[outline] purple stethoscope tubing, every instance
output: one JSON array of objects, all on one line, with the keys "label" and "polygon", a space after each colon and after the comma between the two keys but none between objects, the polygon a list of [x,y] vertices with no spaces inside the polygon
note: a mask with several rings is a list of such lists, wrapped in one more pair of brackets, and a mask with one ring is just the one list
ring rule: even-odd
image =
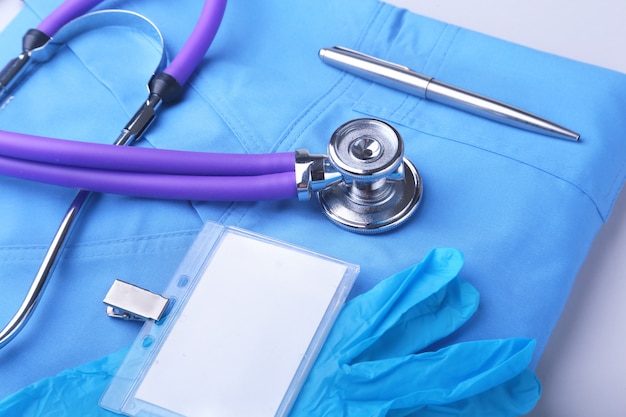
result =
[{"label": "purple stethoscope tubing", "polygon": [[160,198],[180,200],[231,201],[252,201],[285,199],[297,197],[294,172],[281,172],[258,175],[230,176],[211,176],[164,174],[144,172],[107,171],[32,162],[2,157],[0,155],[0,173],[7,175],[19,171],[19,178],[77,189],[147,198]]},{"label": "purple stethoscope tubing", "polygon": [[[215,176],[237,176],[260,175],[294,171],[294,152],[259,154],[242,154],[195,152],[133,147],[125,147],[103,144],[73,141],[9,132],[3,132],[0,136],[0,156],[31,162],[71,167],[86,168],[97,170],[138,172],[162,174]],[[7,171],[5,175],[16,176],[19,172]]]},{"label": "purple stethoscope tubing", "polygon": [[[257,154],[233,154],[163,150],[71,141],[11,132],[0,131],[0,173],[8,176],[56,185],[94,191],[155,198],[226,201],[270,200],[296,197],[296,190],[294,169],[295,159],[294,153]],[[182,86],[201,61],[216,35],[226,7],[226,0],[206,0],[194,29],[182,48],[163,72],[172,77]],[[47,36],[52,37],[68,22],[81,16],[99,4],[103,0],[66,0],[36,27]]]},{"label": "purple stethoscope tubing", "polygon": [[176,79],[180,85],[184,85],[191,74],[201,61],[212,42],[219,28],[226,6],[226,0],[208,0],[205,1],[197,24],[185,44],[174,58],[167,68],[163,71]]},{"label": "purple stethoscope tubing", "polygon": [[69,22],[81,16],[89,11],[102,2],[104,0],[67,0],[40,22],[40,24],[36,28],[50,37],[53,37],[59,29]]}]

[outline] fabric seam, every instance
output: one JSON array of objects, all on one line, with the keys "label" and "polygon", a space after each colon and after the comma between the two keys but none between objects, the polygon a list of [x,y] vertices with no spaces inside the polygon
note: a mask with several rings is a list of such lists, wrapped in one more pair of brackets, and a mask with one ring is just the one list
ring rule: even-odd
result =
[{"label": "fabric seam", "polygon": [[[106,248],[124,244],[161,241],[185,237],[191,237],[197,235],[198,230],[187,230],[185,231],[132,237],[120,239],[115,239],[93,242],[80,242],[67,245],[65,251],[74,251],[89,248]],[[32,258],[24,256],[20,257],[0,259],[0,262],[5,261],[40,259],[39,253],[44,250],[49,246],[43,245],[25,245],[23,246],[6,246],[0,247],[0,253],[8,253],[13,252],[20,253],[33,252],[38,255]],[[91,255],[71,256],[63,256],[61,257],[84,258],[88,258],[100,256],[107,256],[119,254],[138,253],[151,253],[165,250],[169,250],[173,247],[169,246],[167,248],[141,249],[141,250],[110,252]],[[174,248],[188,247],[186,245],[180,245]]]},{"label": "fabric seam", "polygon": [[442,139],[447,140],[485,152],[507,159],[526,166],[543,173],[558,180],[559,181],[564,183],[579,191],[583,195],[591,202],[603,223],[607,221],[607,216],[602,212],[597,203],[585,190],[575,183],[546,170],[529,163],[501,153],[472,144],[444,136],[430,133],[418,129],[410,128],[412,129],[425,134],[429,136]]}]

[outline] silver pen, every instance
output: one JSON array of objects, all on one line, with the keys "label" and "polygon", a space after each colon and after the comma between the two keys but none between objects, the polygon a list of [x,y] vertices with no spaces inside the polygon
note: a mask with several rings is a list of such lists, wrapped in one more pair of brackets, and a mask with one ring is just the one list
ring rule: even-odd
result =
[{"label": "silver pen", "polygon": [[498,122],[549,136],[576,141],[580,138],[579,134],[552,122],[525,111],[495,100],[438,81],[433,78],[418,73],[407,67],[386,61],[355,51],[345,48],[336,46],[331,48],[324,48],[319,51],[320,58],[327,64],[364,78],[424,99],[430,100]]}]

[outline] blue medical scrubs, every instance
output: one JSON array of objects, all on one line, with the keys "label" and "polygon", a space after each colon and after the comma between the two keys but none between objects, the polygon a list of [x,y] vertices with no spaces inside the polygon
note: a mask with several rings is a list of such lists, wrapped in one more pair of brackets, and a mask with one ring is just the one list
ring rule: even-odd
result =
[{"label": "blue medical scrubs", "polygon": [[[216,40],[178,103],[165,106],[139,146],[212,152],[263,153],[307,148],[313,153],[325,153],[330,134],[345,121],[362,117],[380,118],[394,125],[405,139],[406,156],[419,168],[424,184],[424,199],[415,217],[404,226],[387,234],[366,236],[349,233],[333,225],[321,214],[318,202],[281,201],[234,203],[152,200],[112,195],[93,195],[80,218],[34,316],[17,338],[0,352],[0,399],[41,378],[111,353],[132,343],[140,325],[107,318],[101,301],[115,278],[159,292],[165,287],[204,222],[213,221],[250,230],[362,266],[352,295],[362,293],[384,278],[420,261],[433,247],[458,247],[466,256],[461,276],[479,289],[482,304],[475,318],[448,341],[512,337],[537,338],[536,364],[563,307],[570,288],[594,238],[608,216],[624,180],[626,162],[625,75],[529,49],[411,13],[375,0],[300,0],[295,3],[273,0],[258,2],[230,0]],[[146,36],[127,28],[102,28],[75,39],[17,89],[0,110],[0,129],[85,141],[111,143],[146,96],[145,85],[159,57],[159,50]],[[579,143],[556,139],[502,125],[360,79],[323,64],[317,56],[319,48],[340,45],[394,61],[441,80],[523,108],[581,133]],[[75,190],[4,177],[0,179],[0,326],[7,322],[21,302]],[[174,3],[141,0],[107,1],[101,6],[134,10],[152,19],[163,32],[171,55],[183,44],[202,6],[201,1],[181,0]],[[23,11],[0,38],[0,63],[20,53],[21,36],[59,4],[59,0],[28,0]]]}]

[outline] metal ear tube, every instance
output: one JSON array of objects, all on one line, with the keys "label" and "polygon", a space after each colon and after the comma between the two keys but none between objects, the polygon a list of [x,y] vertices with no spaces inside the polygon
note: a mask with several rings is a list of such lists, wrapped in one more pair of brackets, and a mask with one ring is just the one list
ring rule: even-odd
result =
[{"label": "metal ear tube", "polygon": [[356,119],[342,125],[333,133],[328,148],[328,156],[310,155],[304,151],[297,151],[298,196],[302,200],[310,198],[312,192],[316,192],[323,211],[331,221],[340,227],[353,232],[365,234],[381,233],[392,229],[402,224],[415,212],[421,200],[422,192],[422,182],[418,171],[412,163],[404,157],[404,148],[403,141],[398,131],[385,122],[375,119]]}]

